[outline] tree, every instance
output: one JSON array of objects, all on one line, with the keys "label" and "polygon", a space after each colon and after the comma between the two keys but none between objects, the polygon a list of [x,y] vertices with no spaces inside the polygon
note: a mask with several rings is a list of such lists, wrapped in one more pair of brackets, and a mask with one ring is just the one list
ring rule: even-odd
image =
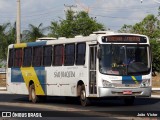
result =
[{"label": "tree", "polygon": [[153,68],[152,66],[153,72],[158,71],[156,72],[160,72],[160,43],[156,41],[158,40],[155,39],[153,40],[151,40],[152,56],[152,60],[153,60],[152,64]]},{"label": "tree", "polygon": [[132,26],[133,25],[126,25],[126,24],[122,26],[122,28],[118,31],[121,32],[126,32],[126,31],[131,33],[135,33],[147,35],[150,39],[160,37],[159,21],[157,17],[155,15],[151,14],[150,14],[146,16],[141,22],[137,23],[136,24]]},{"label": "tree", "polygon": [[59,22],[55,21],[51,22],[51,26],[50,27],[51,33],[48,35],[50,36],[58,38],[59,37],[67,37],[67,38],[76,36],[77,35],[81,35],[86,36],[92,33],[94,32],[92,31],[104,30],[104,25],[103,25],[99,23],[98,24],[96,20],[95,20],[90,17],[89,17],[88,13],[87,13],[83,11],[80,12],[75,14],[74,11],[70,10],[69,9],[66,13],[66,18],[64,21],[62,18]]},{"label": "tree", "polygon": [[143,21],[139,23],[138,23],[134,26],[133,27],[133,31],[134,33],[138,33],[146,35],[151,39],[156,38],[160,36],[159,34],[159,30],[158,25],[159,27],[159,21],[156,16],[155,16],[151,14],[147,16],[143,19]]},{"label": "tree", "polygon": [[128,33],[132,32],[132,28],[133,26],[132,25],[128,25],[124,24],[120,30],[119,31],[119,32],[124,33]]},{"label": "tree", "polygon": [[27,42],[34,42],[37,38],[44,37],[44,32],[46,31],[47,27],[43,27],[45,28],[41,27],[44,25],[41,23],[37,26],[39,27],[37,27],[31,24],[29,24],[29,30],[25,30],[22,32],[23,40]]},{"label": "tree", "polygon": [[119,32],[124,33],[128,33],[132,31],[132,27],[134,27],[132,25],[128,25],[124,24],[120,30],[119,31]]},{"label": "tree", "polygon": [[6,23],[2,25],[0,25],[0,44],[1,42],[0,51],[1,54],[0,55],[0,60],[2,61],[7,59],[7,54],[8,46],[9,44],[13,44],[15,41],[15,29],[10,23]]}]

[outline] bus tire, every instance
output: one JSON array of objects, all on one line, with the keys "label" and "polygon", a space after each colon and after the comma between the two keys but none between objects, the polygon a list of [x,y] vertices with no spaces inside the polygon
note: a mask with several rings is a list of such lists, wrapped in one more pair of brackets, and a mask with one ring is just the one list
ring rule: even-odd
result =
[{"label": "bus tire", "polygon": [[29,92],[30,90],[29,95],[29,97],[32,102],[35,103],[38,101],[38,98],[35,91],[35,87],[34,84],[31,84],[29,87]]},{"label": "bus tire", "polygon": [[90,103],[89,98],[86,97],[86,92],[84,84],[81,86],[80,93],[80,102],[82,106],[88,106]]},{"label": "bus tire", "polygon": [[135,97],[127,97],[123,99],[125,100],[124,101],[125,105],[130,106],[128,105],[133,105],[134,103]]}]

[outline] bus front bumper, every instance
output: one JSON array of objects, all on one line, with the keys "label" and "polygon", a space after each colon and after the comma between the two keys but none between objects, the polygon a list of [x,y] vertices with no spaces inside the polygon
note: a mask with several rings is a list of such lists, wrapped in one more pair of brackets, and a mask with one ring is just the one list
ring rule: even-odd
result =
[{"label": "bus front bumper", "polygon": [[139,88],[104,88],[100,87],[99,90],[99,97],[113,97],[118,96],[116,97],[121,96],[129,96],[144,97],[150,97],[151,95],[151,87]]}]

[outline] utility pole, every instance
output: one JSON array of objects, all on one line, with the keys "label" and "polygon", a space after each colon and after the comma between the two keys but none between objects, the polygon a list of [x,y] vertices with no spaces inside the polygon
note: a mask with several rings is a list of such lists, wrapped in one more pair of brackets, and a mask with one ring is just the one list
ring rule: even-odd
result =
[{"label": "utility pole", "polygon": [[17,0],[17,13],[16,26],[17,42],[18,43],[20,43],[20,39],[21,37],[20,38],[21,30],[21,21],[20,17],[21,19],[20,15],[21,13],[20,0]]}]

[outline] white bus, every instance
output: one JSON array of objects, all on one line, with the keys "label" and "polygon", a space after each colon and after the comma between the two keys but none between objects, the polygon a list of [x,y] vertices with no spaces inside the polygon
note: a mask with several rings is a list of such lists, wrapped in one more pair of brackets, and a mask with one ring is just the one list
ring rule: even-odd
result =
[{"label": "white bus", "polygon": [[41,99],[45,96],[56,96],[77,97],[80,99],[81,105],[85,106],[89,104],[89,100],[94,97],[95,98],[120,97],[124,99],[125,104],[132,105],[134,102],[135,97],[151,97],[151,54],[149,40],[147,36],[138,34],[121,33],[117,33],[104,31],[99,31],[85,37],[83,36],[77,36],[74,38],[61,38],[57,39],[53,38],[44,38],[40,39],[35,42],[23,43],[17,44],[13,44],[9,45],[8,52],[7,85],[7,89],[9,93],[18,94],[22,94],[29,95],[29,99],[34,103]]}]

